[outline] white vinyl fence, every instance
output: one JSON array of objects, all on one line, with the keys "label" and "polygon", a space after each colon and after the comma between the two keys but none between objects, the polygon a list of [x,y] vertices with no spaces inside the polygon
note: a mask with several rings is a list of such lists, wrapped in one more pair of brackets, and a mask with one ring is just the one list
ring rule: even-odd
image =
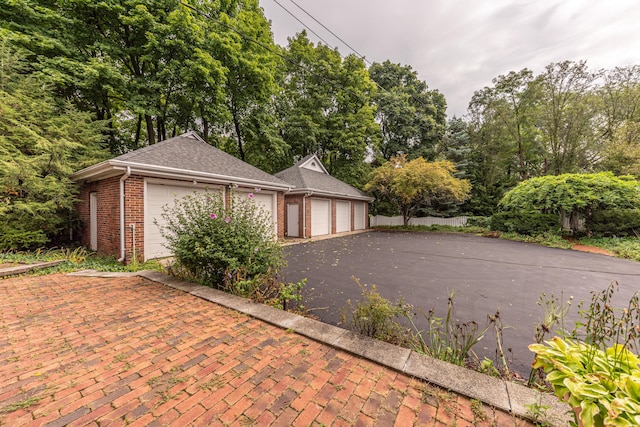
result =
[{"label": "white vinyl fence", "polygon": [[[429,217],[411,218],[409,221],[409,225],[423,225],[427,226],[436,225],[445,225],[457,227],[462,227],[466,225],[467,221],[467,216],[460,216],[456,217],[447,218],[435,217]],[[403,220],[402,216],[389,217],[380,215],[370,217],[370,227],[381,226],[403,226]]]}]

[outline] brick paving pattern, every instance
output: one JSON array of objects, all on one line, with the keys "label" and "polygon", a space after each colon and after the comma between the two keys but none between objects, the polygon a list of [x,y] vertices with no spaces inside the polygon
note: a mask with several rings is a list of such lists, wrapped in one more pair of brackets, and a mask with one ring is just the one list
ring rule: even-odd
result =
[{"label": "brick paving pattern", "polygon": [[36,277],[26,276],[0,280],[0,426],[147,426],[210,426],[229,425],[252,426],[529,426],[533,425],[464,397],[450,393],[360,358],[171,288],[138,277],[110,279],[74,277],[56,274]]}]

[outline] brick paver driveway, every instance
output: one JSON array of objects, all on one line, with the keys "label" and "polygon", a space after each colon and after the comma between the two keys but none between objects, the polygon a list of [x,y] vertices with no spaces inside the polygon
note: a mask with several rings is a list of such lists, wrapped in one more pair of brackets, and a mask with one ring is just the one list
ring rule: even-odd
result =
[{"label": "brick paver driveway", "polygon": [[485,406],[479,412],[468,399],[448,393],[391,370],[174,289],[137,277],[115,279],[56,276],[24,277],[0,280],[1,313],[0,320],[0,425],[14,426],[113,425],[326,425],[458,425],[525,425],[521,421]]}]

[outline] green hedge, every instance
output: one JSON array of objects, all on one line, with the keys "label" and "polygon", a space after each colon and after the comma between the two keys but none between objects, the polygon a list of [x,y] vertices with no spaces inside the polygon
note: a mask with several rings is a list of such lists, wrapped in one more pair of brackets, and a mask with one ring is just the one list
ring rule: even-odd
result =
[{"label": "green hedge", "polygon": [[592,233],[604,236],[630,236],[635,235],[634,231],[640,231],[640,209],[611,209],[609,210],[602,210],[594,212],[587,220],[586,225],[587,229]]},{"label": "green hedge", "polygon": [[491,230],[516,233],[526,235],[537,235],[549,232],[555,232],[560,231],[561,226],[559,214],[545,214],[537,212],[519,211],[502,211],[491,216],[490,223]]}]

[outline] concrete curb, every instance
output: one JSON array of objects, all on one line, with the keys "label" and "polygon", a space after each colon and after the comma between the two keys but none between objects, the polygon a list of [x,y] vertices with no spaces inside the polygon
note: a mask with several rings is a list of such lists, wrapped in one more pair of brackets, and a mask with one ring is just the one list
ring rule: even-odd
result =
[{"label": "concrete curb", "polygon": [[7,267],[0,269],[0,277],[4,277],[26,273],[34,270],[48,268],[62,263],[66,260],[58,260],[54,261],[44,262],[39,262],[31,264],[25,265],[20,265],[12,267]]},{"label": "concrete curb", "polygon": [[532,415],[527,409],[527,405],[537,405],[542,409],[542,419],[532,420],[552,426],[569,426],[571,408],[566,404],[558,401],[555,396],[537,391],[524,386],[489,376],[424,355],[405,348],[356,334],[351,331],[261,304],[208,287],[186,282],[155,271],[141,271],[134,273],[106,273],[89,270],[68,273],[75,276],[102,277],[109,278],[138,276],[154,281],[237,311],[258,319],[367,359],[389,368],[413,377],[421,379],[450,391],[482,402],[522,418],[531,419]]}]

